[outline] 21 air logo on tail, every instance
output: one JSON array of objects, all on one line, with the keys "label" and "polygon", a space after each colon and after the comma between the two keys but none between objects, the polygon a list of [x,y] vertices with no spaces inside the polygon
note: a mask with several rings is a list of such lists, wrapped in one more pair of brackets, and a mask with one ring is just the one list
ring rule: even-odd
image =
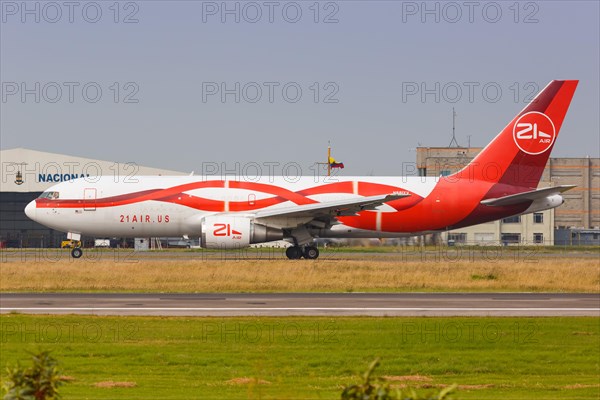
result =
[{"label": "21 air logo on tail", "polygon": [[550,149],[552,146],[556,137],[556,132],[555,127],[551,119],[546,115],[542,113],[533,111],[522,115],[515,123],[513,129],[513,139],[520,150],[528,154],[535,155],[541,154]]}]

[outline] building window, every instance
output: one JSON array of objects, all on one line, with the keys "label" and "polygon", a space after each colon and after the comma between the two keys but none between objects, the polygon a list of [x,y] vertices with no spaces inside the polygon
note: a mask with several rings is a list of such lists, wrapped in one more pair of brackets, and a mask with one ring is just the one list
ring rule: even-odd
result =
[{"label": "building window", "polygon": [[418,176],[425,177],[423,176],[427,176],[427,169],[425,168],[418,168]]},{"label": "building window", "polygon": [[533,242],[536,244],[543,244],[544,242],[544,240],[543,233],[534,233],[533,236]]},{"label": "building window", "polygon": [[520,223],[521,221],[521,216],[519,215],[517,216],[516,216],[505,218],[501,221],[504,223]]},{"label": "building window", "polygon": [[497,244],[497,240],[495,234],[492,232],[476,232],[474,235],[474,242],[478,244],[487,243],[491,243],[496,242]]},{"label": "building window", "polygon": [[451,175],[451,171],[449,170],[442,170],[441,172],[441,176],[443,176],[443,177]]},{"label": "building window", "polygon": [[521,235],[518,233],[502,233],[501,235],[501,239],[502,243],[506,245],[509,244],[516,244],[520,243],[521,239]]},{"label": "building window", "polygon": [[466,243],[467,235],[466,233],[448,233],[448,243],[459,244],[464,244]]},{"label": "building window", "polygon": [[543,213],[534,213],[533,215],[533,219],[534,223],[543,223]]}]

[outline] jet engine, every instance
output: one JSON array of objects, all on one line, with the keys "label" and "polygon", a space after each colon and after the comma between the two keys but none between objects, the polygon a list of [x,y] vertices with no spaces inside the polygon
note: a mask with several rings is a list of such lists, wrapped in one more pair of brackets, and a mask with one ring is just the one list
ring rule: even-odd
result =
[{"label": "jet engine", "polygon": [[209,249],[234,249],[247,247],[251,244],[279,240],[283,239],[283,231],[277,228],[255,223],[252,218],[239,216],[227,216],[217,215],[203,218],[201,224],[201,247]]}]

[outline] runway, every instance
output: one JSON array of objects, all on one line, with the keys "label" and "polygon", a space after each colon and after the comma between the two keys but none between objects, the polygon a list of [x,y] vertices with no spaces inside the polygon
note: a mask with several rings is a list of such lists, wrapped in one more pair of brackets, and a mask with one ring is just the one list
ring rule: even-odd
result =
[{"label": "runway", "polygon": [[515,316],[530,317],[553,316],[600,316],[600,294],[530,293],[283,293],[261,294],[140,294],[102,293],[98,294],[46,293],[1,293],[0,298],[0,313],[16,312],[31,314],[75,314],[141,316]]}]

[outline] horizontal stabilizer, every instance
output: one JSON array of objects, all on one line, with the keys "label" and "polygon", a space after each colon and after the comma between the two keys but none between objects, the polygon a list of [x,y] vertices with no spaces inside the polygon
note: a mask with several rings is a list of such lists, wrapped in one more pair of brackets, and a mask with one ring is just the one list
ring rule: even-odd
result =
[{"label": "horizontal stabilizer", "polygon": [[503,206],[508,206],[541,199],[552,195],[562,193],[575,187],[575,185],[561,185],[559,186],[544,188],[512,195],[505,196],[498,198],[487,199],[481,201],[481,204],[488,206],[498,207]]}]

